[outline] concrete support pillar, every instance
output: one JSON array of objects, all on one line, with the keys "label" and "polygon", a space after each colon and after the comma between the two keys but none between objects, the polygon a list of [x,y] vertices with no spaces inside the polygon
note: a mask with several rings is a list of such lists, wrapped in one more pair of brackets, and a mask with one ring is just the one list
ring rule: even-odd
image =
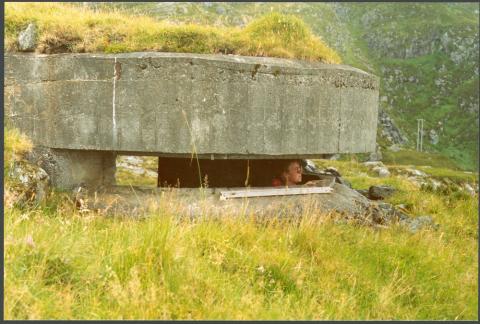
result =
[{"label": "concrete support pillar", "polygon": [[115,185],[116,157],[115,152],[105,151],[71,150],[59,149],[52,149],[41,147],[37,147],[29,158],[42,167],[50,176],[52,186],[61,189],[69,190],[81,184],[91,188],[102,186]]}]

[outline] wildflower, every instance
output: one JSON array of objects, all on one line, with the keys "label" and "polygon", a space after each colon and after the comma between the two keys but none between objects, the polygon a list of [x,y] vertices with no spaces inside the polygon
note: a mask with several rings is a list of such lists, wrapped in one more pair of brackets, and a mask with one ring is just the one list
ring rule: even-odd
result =
[{"label": "wildflower", "polygon": [[31,235],[27,235],[27,238],[26,236],[25,241],[26,245],[32,248],[36,247],[35,246],[35,242],[34,244],[33,237]]}]

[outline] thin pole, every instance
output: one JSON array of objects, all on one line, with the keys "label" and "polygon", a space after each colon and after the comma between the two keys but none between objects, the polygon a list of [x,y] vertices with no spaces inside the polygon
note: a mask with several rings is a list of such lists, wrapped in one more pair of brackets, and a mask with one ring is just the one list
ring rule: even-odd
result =
[{"label": "thin pole", "polygon": [[423,121],[425,120],[421,119],[420,137],[420,152],[423,152]]},{"label": "thin pole", "polygon": [[416,147],[416,151],[419,151],[419,147],[420,135],[419,137],[420,133],[419,134],[420,126],[420,122],[418,118],[417,121],[417,126]]},{"label": "thin pole", "polygon": [[416,150],[422,152],[423,150],[423,133],[424,119],[417,119],[417,137]]}]

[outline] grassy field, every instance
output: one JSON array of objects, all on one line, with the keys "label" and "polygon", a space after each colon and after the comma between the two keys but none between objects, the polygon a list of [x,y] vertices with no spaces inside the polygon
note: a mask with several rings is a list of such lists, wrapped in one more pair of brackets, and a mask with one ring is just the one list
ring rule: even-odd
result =
[{"label": "grassy field", "polygon": [[80,214],[67,199],[55,194],[45,205],[31,209],[10,208],[5,210],[5,318],[12,319],[477,319],[478,265],[477,259],[478,221],[476,198],[451,199],[413,190],[408,184],[397,179],[389,182],[400,187],[400,193],[390,199],[396,203],[409,203],[414,214],[430,214],[441,226],[438,231],[424,230],[414,234],[397,227],[382,230],[337,223],[327,217],[304,219],[300,225],[275,223],[261,224],[241,215],[227,215],[220,221],[209,220],[208,216],[194,221],[181,221],[167,208],[141,221],[127,218],[110,218],[94,213]]},{"label": "grassy field", "polygon": [[7,3],[5,10],[5,42],[7,51],[16,51],[18,47],[16,40],[20,32],[26,28],[29,23],[35,22],[38,27],[38,43],[35,51],[43,53],[86,52],[100,52],[111,53],[145,51],[178,52],[214,54],[214,53],[291,58],[329,63],[340,63],[341,59],[338,54],[312,33],[302,20],[292,15],[284,15],[277,13],[269,13],[253,21],[244,28],[219,27],[191,24],[176,24],[156,20],[148,16],[130,14],[119,11],[96,11],[76,5],[64,3]]},{"label": "grassy field", "polygon": [[[140,220],[129,217],[107,217],[99,213],[78,211],[69,197],[61,192],[51,193],[45,202],[35,207],[12,207],[8,202],[10,196],[8,176],[6,182],[4,229],[5,294],[4,305],[5,319],[376,319],[478,319],[478,198],[465,195],[452,196],[422,191],[401,175],[385,179],[377,178],[358,162],[317,160],[320,166],[334,165],[356,188],[366,188],[374,184],[387,184],[399,189],[388,201],[393,204],[403,204],[413,216],[430,215],[440,226],[438,230],[426,229],[413,233],[401,227],[379,229],[338,222],[338,217],[325,215],[306,215],[298,224],[275,221],[257,222],[254,215],[234,214],[215,220],[206,215],[194,220],[182,220],[176,217],[174,199],[164,195],[157,212],[146,215]],[[28,150],[28,143],[15,132],[7,131],[7,153],[12,159],[20,157],[19,151]]]},{"label": "grassy field", "polygon": [[409,165],[426,166],[431,166],[437,168],[447,168],[453,170],[460,170],[459,166],[453,161],[447,157],[443,155],[436,153],[431,153],[419,152],[415,150],[411,149],[404,149],[397,152],[386,150],[382,151],[382,161],[389,164]]}]

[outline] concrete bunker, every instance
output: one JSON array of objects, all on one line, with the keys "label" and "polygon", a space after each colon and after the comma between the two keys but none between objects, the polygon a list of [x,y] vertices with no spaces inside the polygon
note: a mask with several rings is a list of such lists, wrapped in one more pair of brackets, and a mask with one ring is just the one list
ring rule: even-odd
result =
[{"label": "concrete bunker", "polygon": [[184,187],[195,187],[207,174],[210,187],[250,186],[264,186],[282,159],[320,158],[337,153],[374,152],[377,124],[379,82],[377,77],[352,67],[274,58],[149,52],[121,54],[5,54],[5,88],[4,94],[6,123],[18,128],[34,140],[37,162],[49,173],[53,186],[66,189],[85,184],[93,187],[115,184],[115,155],[151,155],[160,157],[159,183],[174,184],[179,176]]}]

